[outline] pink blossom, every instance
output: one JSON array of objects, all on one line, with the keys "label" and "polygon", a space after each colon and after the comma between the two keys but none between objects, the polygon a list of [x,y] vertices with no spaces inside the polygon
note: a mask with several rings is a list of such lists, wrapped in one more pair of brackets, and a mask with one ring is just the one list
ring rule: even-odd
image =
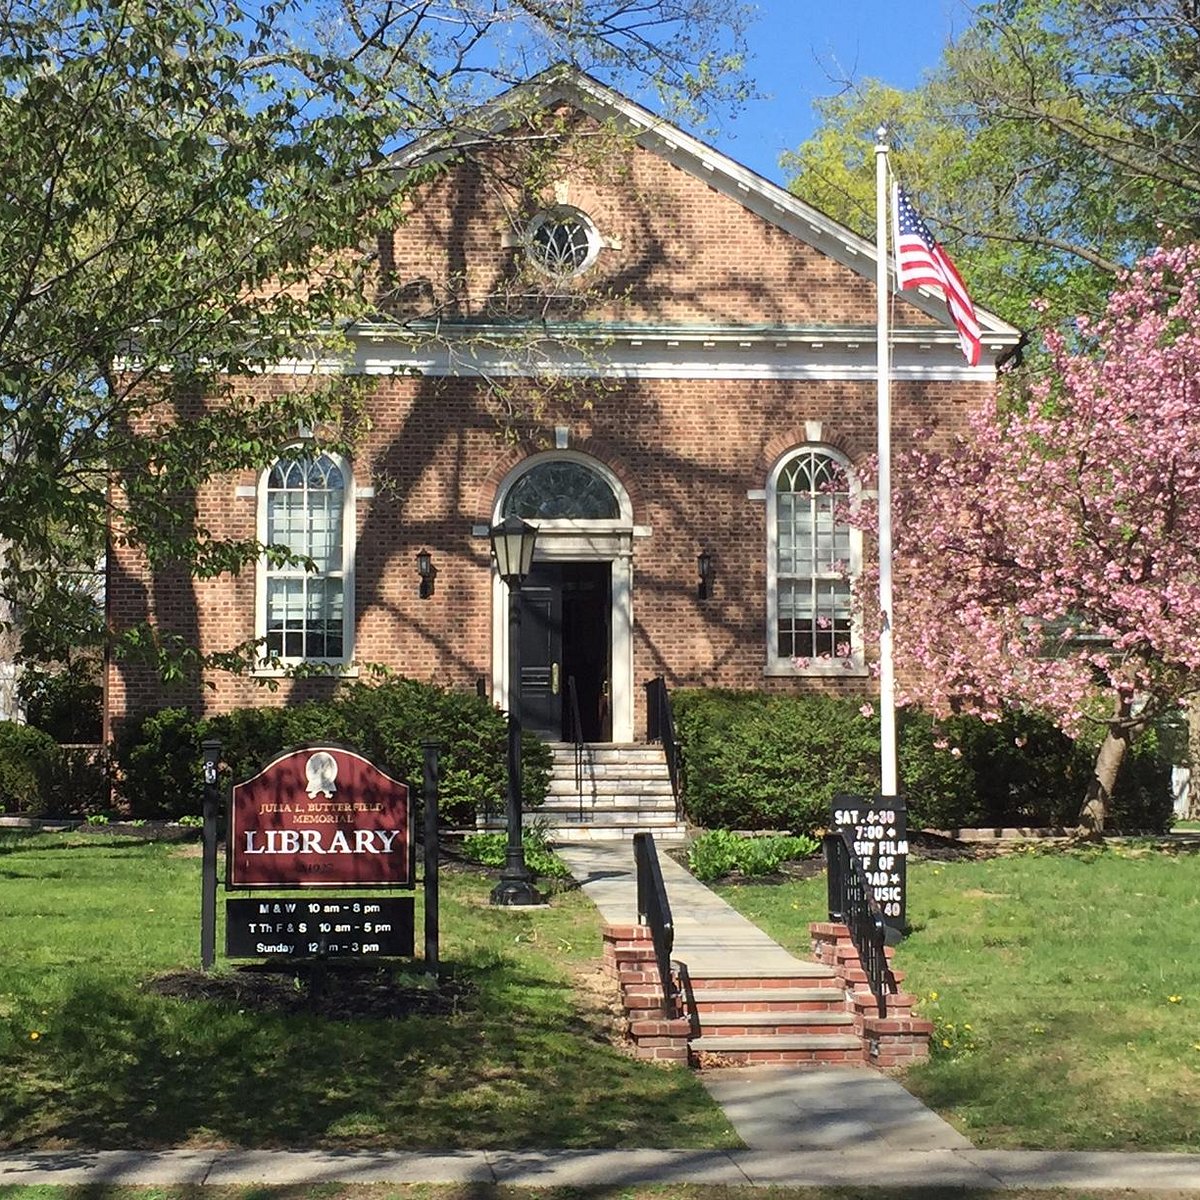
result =
[{"label": "pink blossom", "polygon": [[859,708],[859,712],[864,717],[869,718],[873,716],[875,711],[873,705],[869,703],[863,703]]},{"label": "pink blossom", "polygon": [[[960,437],[937,432],[894,464],[895,644],[902,698],[938,713],[965,712],[995,716],[1013,705],[1043,712],[1069,733],[1128,710],[1134,694],[1156,712],[1200,685],[1200,441],[1200,246],[1159,249],[1137,264],[1115,288],[1104,316],[1086,325],[1086,348],[1055,327],[1043,334],[1049,369],[1023,382],[1026,390],[982,403]],[[876,623],[873,570],[867,569],[856,589],[868,640]],[[847,518],[871,535],[876,515],[866,498]]]}]

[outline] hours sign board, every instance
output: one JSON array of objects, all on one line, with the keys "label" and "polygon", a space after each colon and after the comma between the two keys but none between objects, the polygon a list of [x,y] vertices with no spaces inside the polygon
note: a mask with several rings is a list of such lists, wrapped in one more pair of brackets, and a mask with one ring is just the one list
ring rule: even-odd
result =
[{"label": "hours sign board", "polygon": [[356,752],[333,744],[290,751],[275,758],[255,776],[233,787],[228,832],[227,886],[231,888],[298,887],[412,886],[415,872],[409,788]]},{"label": "hours sign board", "polygon": [[229,899],[226,903],[226,953],[228,957],[332,956],[358,958],[391,956],[406,957],[414,953],[414,899],[410,896],[373,896],[352,899],[296,898]]},{"label": "hours sign board", "polygon": [[834,826],[850,835],[855,855],[861,860],[868,883],[888,926],[901,934],[906,928],[906,863],[908,850],[905,806],[894,797],[839,795],[834,798],[832,820]]}]

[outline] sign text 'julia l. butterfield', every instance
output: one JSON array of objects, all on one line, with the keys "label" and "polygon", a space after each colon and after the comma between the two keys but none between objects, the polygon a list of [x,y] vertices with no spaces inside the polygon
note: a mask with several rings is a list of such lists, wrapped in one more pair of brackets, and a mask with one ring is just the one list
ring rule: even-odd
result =
[{"label": "sign text 'julia l. butterfield'", "polygon": [[233,787],[228,838],[228,886],[232,888],[273,887],[411,885],[410,809],[408,788],[353,751],[330,746],[301,749],[279,756],[252,778]]}]

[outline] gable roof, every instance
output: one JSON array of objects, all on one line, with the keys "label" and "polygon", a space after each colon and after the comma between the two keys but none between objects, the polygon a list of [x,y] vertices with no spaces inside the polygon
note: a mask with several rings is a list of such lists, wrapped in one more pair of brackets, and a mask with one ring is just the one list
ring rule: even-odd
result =
[{"label": "gable roof", "polygon": [[[401,168],[451,155],[455,148],[503,133],[533,108],[544,109],[564,102],[600,121],[616,121],[632,133],[638,144],[668,161],[776,227],[874,284],[876,269],[876,245],[779,186],[578,69],[560,63],[473,110],[448,136],[421,138],[400,152],[395,161]],[[1010,351],[1023,341],[1022,332],[990,311],[976,305],[983,346],[995,355]],[[935,321],[943,329],[957,335],[942,298],[923,288],[896,293],[894,263],[889,259],[888,272],[892,292]],[[927,338],[929,326],[920,327]]]}]

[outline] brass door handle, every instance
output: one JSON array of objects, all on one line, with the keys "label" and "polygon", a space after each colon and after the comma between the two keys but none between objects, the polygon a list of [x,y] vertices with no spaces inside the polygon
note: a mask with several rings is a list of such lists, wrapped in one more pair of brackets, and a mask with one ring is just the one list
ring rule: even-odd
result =
[{"label": "brass door handle", "polygon": [[558,696],[560,685],[560,667],[558,661],[551,664],[551,693]]}]

